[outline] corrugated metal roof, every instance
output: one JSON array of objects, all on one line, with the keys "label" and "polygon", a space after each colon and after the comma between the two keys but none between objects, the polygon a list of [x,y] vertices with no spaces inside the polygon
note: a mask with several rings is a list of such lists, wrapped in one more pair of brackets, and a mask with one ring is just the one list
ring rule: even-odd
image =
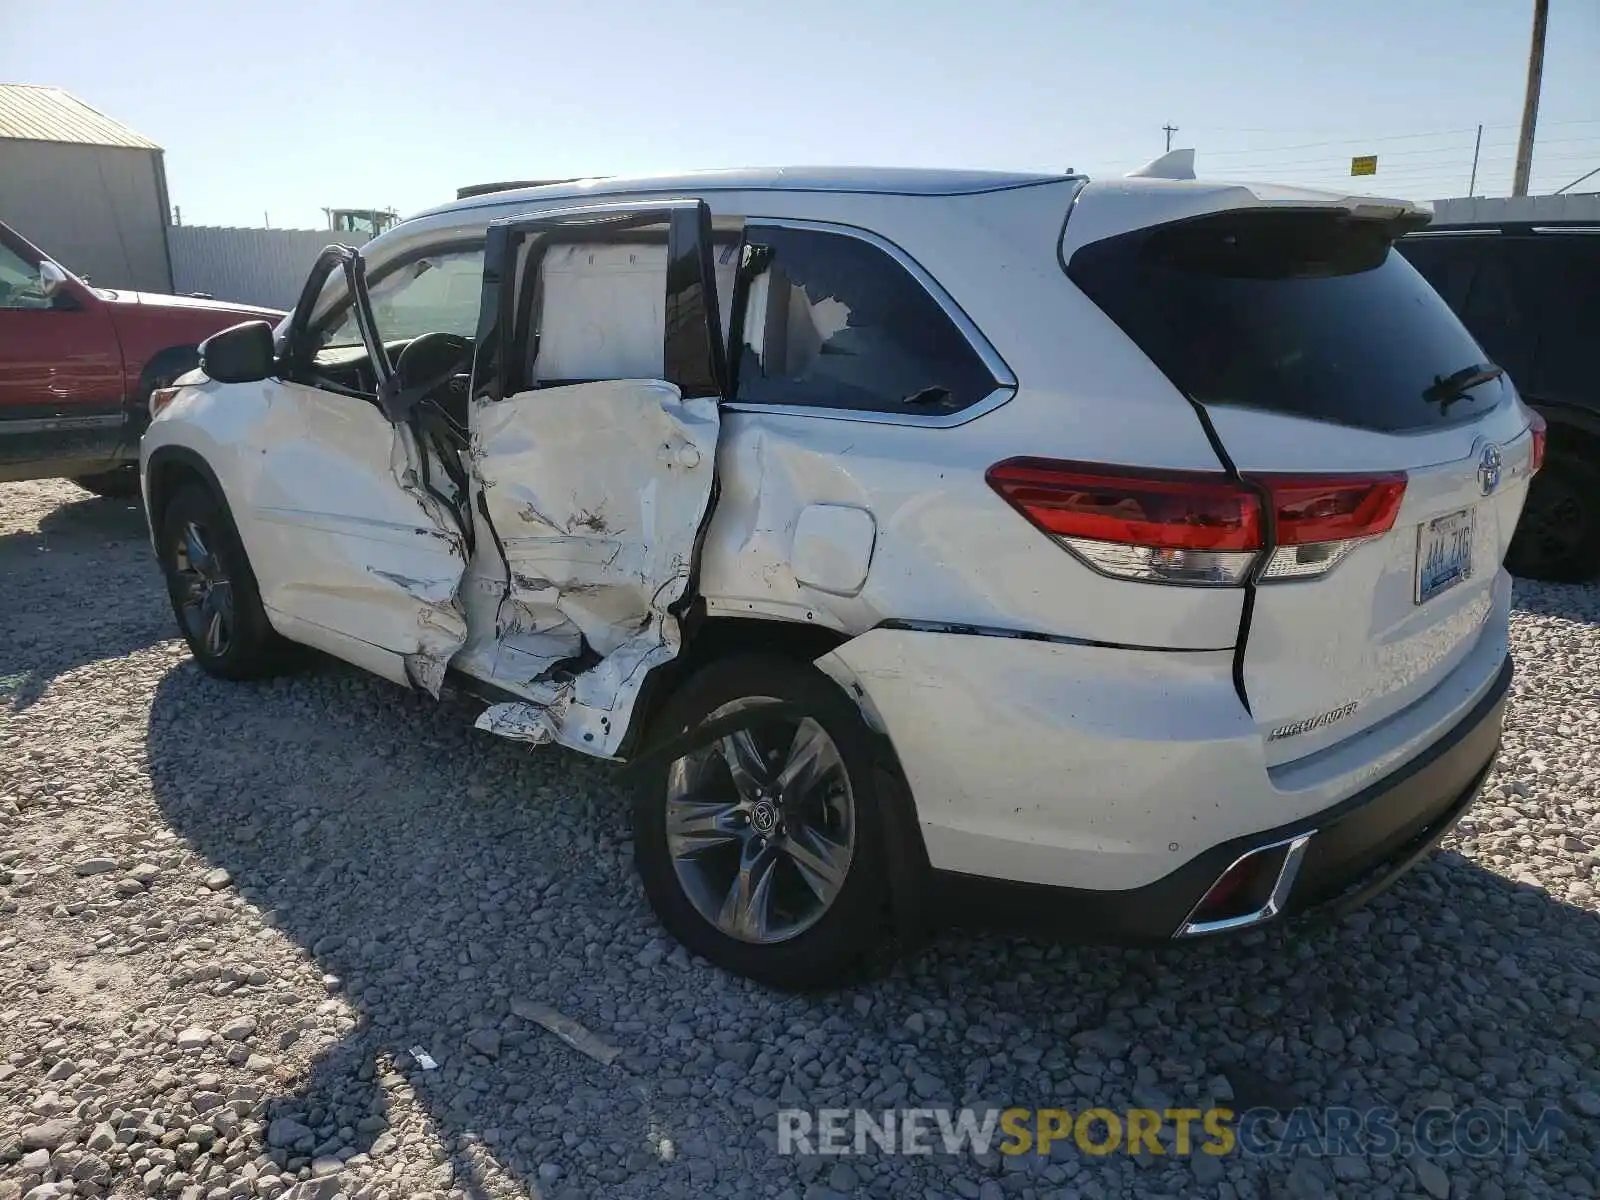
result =
[{"label": "corrugated metal roof", "polygon": [[57,87],[19,84],[0,84],[0,139],[21,139],[160,150],[160,146],[100,112],[66,91]]}]

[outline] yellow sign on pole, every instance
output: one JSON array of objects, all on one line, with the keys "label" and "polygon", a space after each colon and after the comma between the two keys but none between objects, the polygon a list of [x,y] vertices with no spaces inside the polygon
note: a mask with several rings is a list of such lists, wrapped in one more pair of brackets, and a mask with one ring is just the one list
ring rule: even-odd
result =
[{"label": "yellow sign on pole", "polygon": [[1377,174],[1377,155],[1352,157],[1350,175],[1355,176],[1372,176]]}]

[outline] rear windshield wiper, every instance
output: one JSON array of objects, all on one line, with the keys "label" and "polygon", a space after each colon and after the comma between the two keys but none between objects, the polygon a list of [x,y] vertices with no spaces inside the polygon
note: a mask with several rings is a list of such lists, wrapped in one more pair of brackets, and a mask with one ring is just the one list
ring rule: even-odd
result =
[{"label": "rear windshield wiper", "polygon": [[1501,367],[1488,363],[1481,363],[1467,366],[1447,376],[1436,376],[1433,384],[1423,391],[1422,398],[1428,402],[1440,402],[1443,408],[1461,398],[1472,388],[1499,378],[1505,373]]},{"label": "rear windshield wiper", "polygon": [[932,385],[920,389],[902,398],[902,403],[908,406],[943,406],[952,403],[952,393],[949,389],[940,385]]}]

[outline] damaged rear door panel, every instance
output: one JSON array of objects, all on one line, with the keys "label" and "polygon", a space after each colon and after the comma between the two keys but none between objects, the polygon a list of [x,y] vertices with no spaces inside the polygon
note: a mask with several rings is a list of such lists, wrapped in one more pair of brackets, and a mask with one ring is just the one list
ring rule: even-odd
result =
[{"label": "damaged rear door panel", "polygon": [[478,727],[535,744],[555,742],[606,757],[617,753],[647,673],[675,658],[681,647],[681,615],[692,596],[700,541],[715,499],[718,407],[727,379],[708,211],[700,201],[586,208],[491,225],[471,391],[467,463],[476,548],[461,591],[468,636],[454,667],[512,696],[485,710]]},{"label": "damaged rear door panel", "polygon": [[688,592],[694,539],[711,502],[718,425],[716,397],[685,398],[678,387],[661,380],[616,380],[540,389],[477,405],[473,411],[473,475],[505,569],[506,589],[468,612],[473,624],[493,625],[496,651],[488,680],[529,700],[494,706],[478,722],[482,728],[535,742],[554,741],[610,755],[620,741],[645,674],[677,656],[679,645],[678,606]]}]

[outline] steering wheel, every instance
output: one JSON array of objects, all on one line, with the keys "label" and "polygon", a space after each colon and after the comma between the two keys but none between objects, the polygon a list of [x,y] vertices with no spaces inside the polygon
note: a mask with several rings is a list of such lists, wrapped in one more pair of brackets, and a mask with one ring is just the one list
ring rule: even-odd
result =
[{"label": "steering wheel", "polygon": [[410,342],[397,357],[388,383],[380,390],[379,399],[386,417],[393,421],[405,421],[419,403],[429,398],[458,375],[471,368],[474,346],[472,340],[458,334],[435,332],[421,335]]}]

